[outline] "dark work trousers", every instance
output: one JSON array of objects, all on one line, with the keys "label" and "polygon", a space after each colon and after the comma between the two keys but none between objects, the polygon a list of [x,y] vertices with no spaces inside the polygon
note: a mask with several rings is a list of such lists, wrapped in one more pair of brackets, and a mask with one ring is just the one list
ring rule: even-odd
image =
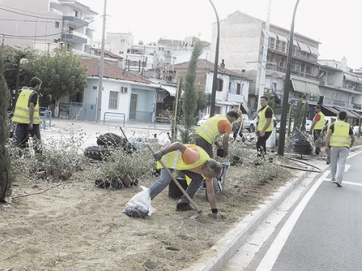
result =
[{"label": "dark work trousers", "polygon": [[259,136],[259,131],[258,134],[258,138],[256,143],[257,153],[258,151],[258,156],[261,156],[266,154],[266,142],[267,140],[270,136],[272,132],[271,131],[269,132],[265,132],[265,135],[263,137]]},{"label": "dark work trousers", "polygon": [[205,150],[210,157],[211,158],[213,158],[213,148],[212,144],[211,144],[204,139],[200,136],[198,135],[194,135],[194,138],[195,144]]},{"label": "dark work trousers", "polygon": [[[315,142],[319,139],[322,134],[322,130],[315,130],[314,128],[313,133],[314,142]],[[320,151],[320,147],[318,146],[316,146],[315,150],[315,154],[318,155],[319,155]]]},{"label": "dark work trousers", "polygon": [[[41,140],[40,131],[40,125],[38,124],[33,124],[33,129],[29,131],[28,130],[28,124],[19,124],[21,123],[17,124],[13,140],[13,144],[18,147],[23,148],[25,148],[28,141],[29,137],[34,137],[40,141]],[[36,152],[40,152],[40,148],[36,147],[35,148]]]}]

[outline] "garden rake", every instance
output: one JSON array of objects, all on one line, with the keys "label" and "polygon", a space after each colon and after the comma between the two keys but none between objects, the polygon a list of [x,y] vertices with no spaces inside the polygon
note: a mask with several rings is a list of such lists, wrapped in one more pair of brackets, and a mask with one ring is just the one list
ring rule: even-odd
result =
[{"label": "garden rake", "polygon": [[[194,219],[195,219],[199,217],[200,216],[202,212],[196,204],[187,193],[181,185],[172,174],[171,172],[166,166],[162,160],[159,160],[162,166],[170,176],[174,182],[182,192],[187,199],[188,199],[190,203],[196,211],[196,213],[189,218]],[[149,144],[147,145],[150,151],[154,154],[154,152],[151,146]]]}]

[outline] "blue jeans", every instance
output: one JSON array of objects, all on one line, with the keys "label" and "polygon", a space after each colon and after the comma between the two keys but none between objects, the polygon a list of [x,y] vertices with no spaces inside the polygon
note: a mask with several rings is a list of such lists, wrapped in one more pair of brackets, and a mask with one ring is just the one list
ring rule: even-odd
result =
[{"label": "blue jeans", "polygon": [[29,131],[28,130],[28,124],[19,124],[21,123],[17,124],[13,140],[13,144],[18,147],[23,148],[27,147],[26,146],[27,140],[28,142],[29,137],[36,137],[39,141],[41,140],[40,131],[40,125],[38,124],[33,124],[33,129]]},{"label": "blue jeans", "polygon": [[[169,185],[172,180],[172,178],[165,169],[161,169],[160,178],[154,183],[149,187],[150,194],[151,200],[157,196],[161,191]],[[189,171],[184,170],[186,171],[179,171],[186,175],[192,180],[188,187],[187,187],[186,191],[190,198],[193,198],[200,186],[203,179],[203,177],[199,174]],[[180,202],[190,203],[189,202],[189,201],[184,195],[180,198]],[[170,171],[173,172],[172,168]]]}]

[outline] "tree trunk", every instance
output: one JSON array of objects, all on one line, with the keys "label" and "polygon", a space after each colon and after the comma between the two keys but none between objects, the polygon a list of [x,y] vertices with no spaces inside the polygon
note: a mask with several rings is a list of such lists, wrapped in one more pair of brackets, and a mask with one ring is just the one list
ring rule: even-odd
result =
[{"label": "tree trunk", "polygon": [[59,109],[60,99],[55,99],[54,115],[54,117],[59,118]]}]

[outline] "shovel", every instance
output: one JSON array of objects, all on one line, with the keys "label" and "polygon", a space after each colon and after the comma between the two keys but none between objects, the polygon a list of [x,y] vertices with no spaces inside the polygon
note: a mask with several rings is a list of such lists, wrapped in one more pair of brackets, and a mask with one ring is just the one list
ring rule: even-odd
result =
[{"label": "shovel", "polygon": [[[165,169],[175,183],[182,192],[187,199],[188,199],[190,203],[197,212],[197,213],[190,217],[191,219],[195,219],[201,215],[202,211],[203,210],[200,210],[196,204],[187,193],[176,179],[172,174],[168,168],[166,166],[162,160],[159,160],[159,161],[164,169]],[[151,146],[149,144],[147,145],[150,151],[154,154],[154,152]]]}]

